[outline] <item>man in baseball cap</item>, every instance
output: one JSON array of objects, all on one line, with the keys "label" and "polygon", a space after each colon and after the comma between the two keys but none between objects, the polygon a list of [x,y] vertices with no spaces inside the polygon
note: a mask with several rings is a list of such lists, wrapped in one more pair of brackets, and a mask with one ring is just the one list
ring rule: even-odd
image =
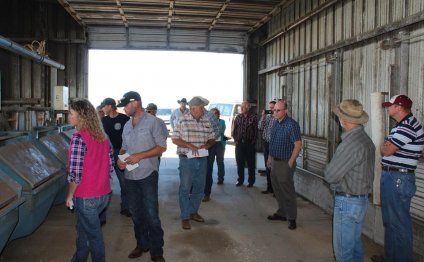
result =
[{"label": "man in baseball cap", "polygon": [[410,98],[405,95],[395,95],[387,102],[385,102],[381,105],[386,108],[391,106],[393,105],[397,105],[410,109],[412,106],[412,102]]},{"label": "man in baseball cap", "polygon": [[385,142],[381,149],[382,158],[381,162],[382,166],[382,172],[380,186],[381,198],[382,216],[384,227],[384,233],[385,261],[413,261],[413,237],[412,222],[410,212],[410,208],[411,200],[414,195],[416,190],[415,179],[415,170],[424,147],[424,131],[421,124],[411,112],[412,100],[405,95],[397,95],[381,105],[386,109],[389,116],[397,122],[385,139]]},{"label": "man in baseball cap", "polygon": [[119,100],[119,105],[118,103],[117,107],[124,107],[131,102],[136,101],[141,101],[141,97],[140,97],[139,93],[138,93],[134,91],[130,91],[130,92],[125,93],[123,97]]}]

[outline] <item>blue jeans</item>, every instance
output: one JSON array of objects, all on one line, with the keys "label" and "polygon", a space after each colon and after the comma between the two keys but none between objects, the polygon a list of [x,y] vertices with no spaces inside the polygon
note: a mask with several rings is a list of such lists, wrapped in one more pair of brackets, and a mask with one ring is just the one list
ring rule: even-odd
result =
[{"label": "blue jeans", "polygon": [[353,197],[335,196],[335,200],[333,216],[333,245],[336,261],[341,262],[364,262],[364,256],[361,236],[363,223],[367,208],[368,208],[368,196],[360,197]]},{"label": "blue jeans", "polygon": [[137,242],[137,247],[144,249],[150,248],[150,253],[151,257],[163,255],[163,248],[164,242],[163,238],[164,234],[159,216],[158,197],[158,172],[154,171],[151,175],[143,179],[137,180],[132,180],[126,179],[125,183],[126,183],[130,210],[134,226],[135,237]]},{"label": "blue jeans", "polygon": [[207,157],[198,158],[194,158],[180,157],[179,166],[180,185],[179,190],[179,201],[181,213],[181,220],[189,219],[191,214],[197,213],[204,195],[205,184],[207,163]]},{"label": "blue jeans", "polygon": [[81,198],[77,197],[73,199],[77,218],[77,236],[76,245],[77,249],[72,259],[73,262],[86,261],[88,260],[88,255],[91,253],[92,262],[105,261],[105,251],[101,227],[99,215],[106,207],[110,199],[110,194],[91,198]]},{"label": "blue jeans", "polygon": [[[120,170],[117,164],[115,164],[114,169],[120,186],[121,192],[120,191],[121,199],[121,210],[128,209],[128,201],[127,192],[125,184],[125,176],[124,178],[125,173],[124,170]],[[115,163],[118,163],[117,162],[117,161],[120,149],[114,149],[114,155]]]},{"label": "blue jeans", "polygon": [[384,246],[385,248],[385,262],[393,262],[398,261],[409,262],[413,260],[413,240],[412,223],[410,213],[410,208],[411,200],[414,195],[416,190],[415,179],[415,174],[411,173],[406,173],[387,171],[383,171],[381,178],[381,193],[382,215],[385,232]]},{"label": "blue jeans", "polygon": [[224,145],[220,142],[218,140],[213,146],[209,148],[208,152],[209,154],[207,158],[207,168],[206,181],[204,193],[206,195],[210,195],[211,193],[211,189],[213,182],[213,169],[214,163],[216,158],[218,169],[218,181],[224,181],[225,170],[224,167],[224,157],[225,149]]}]

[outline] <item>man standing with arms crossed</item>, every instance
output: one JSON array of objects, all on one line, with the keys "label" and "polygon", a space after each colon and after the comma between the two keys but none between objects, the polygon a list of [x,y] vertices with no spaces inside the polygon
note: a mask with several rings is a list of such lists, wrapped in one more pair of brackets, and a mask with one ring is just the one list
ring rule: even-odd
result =
[{"label": "man standing with arms crossed", "polygon": [[413,240],[412,223],[410,213],[410,208],[411,200],[414,195],[416,190],[415,179],[415,170],[417,166],[418,159],[422,154],[424,146],[424,133],[422,125],[411,113],[412,101],[406,95],[397,95],[381,105],[387,109],[388,115],[397,122],[388,135],[381,151],[382,155],[381,195],[382,215],[385,232],[385,239],[384,243],[385,251],[385,262],[399,262],[397,261],[409,262],[413,261]]},{"label": "man standing with arms crossed", "polygon": [[[116,163],[118,158],[119,152],[122,146],[122,136],[123,128],[125,124],[130,118],[124,114],[118,113],[115,100],[111,98],[105,98],[102,102],[100,106],[105,116],[101,120],[104,130],[108,136],[111,142],[113,147],[114,157],[115,163]],[[114,169],[119,182],[120,187],[121,191],[121,207],[120,214],[131,218],[131,214],[129,210],[127,195],[127,191],[125,185],[124,171],[122,170],[115,164]]]},{"label": "man standing with arms crossed", "polygon": [[244,176],[245,162],[247,162],[248,168],[248,187],[252,187],[255,182],[255,147],[258,129],[257,130],[258,122],[257,115],[249,112],[250,108],[250,104],[248,101],[244,101],[241,106],[241,113],[237,115],[234,121],[232,136],[234,138],[235,146],[235,153],[237,166],[238,178],[236,186],[241,186],[244,182]]},{"label": "man standing with arms crossed", "polygon": [[172,130],[174,130],[178,121],[180,117],[184,115],[189,114],[189,109],[185,106],[187,105],[187,101],[186,98],[182,98],[182,99],[177,101],[180,106],[179,108],[175,109],[172,113],[170,118],[170,122]]},{"label": "man standing with arms crossed", "polygon": [[375,155],[375,147],[372,141],[366,133],[363,126],[368,120],[368,116],[359,101],[355,100],[345,100],[331,110],[338,116],[341,127],[345,130],[341,137],[342,141],[338,146],[336,151],[332,159],[325,169],[325,180],[329,183],[331,188],[335,193],[335,198],[333,214],[333,247],[336,261],[364,261],[363,249],[361,236],[363,223],[368,205],[368,196],[372,191],[374,175]]},{"label": "man standing with arms crossed", "polygon": [[274,116],[277,120],[271,130],[271,135],[269,147],[269,155],[267,165],[271,170],[271,179],[278,206],[277,212],[272,215],[268,216],[268,220],[274,220],[289,221],[288,229],[292,230],[296,229],[297,207],[297,201],[293,178],[296,166],[296,159],[302,147],[300,128],[297,122],[288,116],[287,102],[283,100],[277,102],[274,108]]},{"label": "man standing with arms crossed", "polygon": [[204,194],[208,155],[207,150],[215,144],[215,135],[210,122],[204,115],[204,106],[208,104],[207,100],[199,96],[195,96],[189,101],[190,113],[180,117],[172,136],[173,143],[177,145],[177,153],[179,157],[179,174],[180,178],[179,197],[179,201],[181,213],[181,218],[182,228],[186,230],[191,230],[190,219],[199,222],[204,222],[203,217],[197,214]]},{"label": "man standing with arms crossed", "polygon": [[145,112],[143,108],[140,95],[137,92],[131,91],[125,94],[117,106],[123,107],[127,115],[132,118],[125,124],[122,136],[123,140],[121,154],[126,153],[129,155],[123,160],[118,159],[118,166],[122,169],[127,168],[127,165],[139,165],[135,169],[125,170],[125,179],[128,195],[130,211],[132,215],[137,246],[128,256],[128,258],[137,258],[150,249],[151,260],[159,262],[166,261],[163,257],[164,234],[159,216],[158,197],[158,177],[159,161],[158,156],[162,154],[166,149],[166,137],[162,131],[162,127],[159,119]]}]

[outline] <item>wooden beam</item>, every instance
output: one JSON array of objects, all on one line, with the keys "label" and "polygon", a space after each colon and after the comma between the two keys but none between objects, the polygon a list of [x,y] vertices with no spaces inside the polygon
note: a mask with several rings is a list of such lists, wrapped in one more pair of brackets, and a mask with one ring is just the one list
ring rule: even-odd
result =
[{"label": "wooden beam", "polygon": [[209,33],[213,28],[217,22],[220,18],[223,13],[227,7],[231,0],[226,0],[221,7],[219,12],[218,12],[216,16],[209,27],[208,29]]},{"label": "wooden beam", "polygon": [[74,9],[69,3],[67,0],[58,0],[58,1],[65,9],[74,19],[74,20],[84,28],[86,28],[86,25],[81,18]]},{"label": "wooden beam", "polygon": [[258,22],[249,29],[247,33],[249,34],[254,32],[255,31],[267,22],[274,16],[280,12],[282,8],[283,8],[295,1],[293,0],[283,0],[277,5],[266,15]]},{"label": "wooden beam", "polygon": [[169,29],[171,28],[172,18],[174,11],[174,5],[175,1],[174,0],[170,0],[169,4],[168,17],[167,24],[167,28]]},{"label": "wooden beam", "polygon": [[125,15],[124,11],[122,7],[121,1],[120,0],[116,0],[117,7],[119,11],[121,18],[122,19],[124,24],[127,29],[128,27],[128,22]]}]

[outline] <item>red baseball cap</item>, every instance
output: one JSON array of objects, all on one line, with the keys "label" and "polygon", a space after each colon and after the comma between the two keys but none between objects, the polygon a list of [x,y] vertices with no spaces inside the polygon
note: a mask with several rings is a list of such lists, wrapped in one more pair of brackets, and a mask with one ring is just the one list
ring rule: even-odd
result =
[{"label": "red baseball cap", "polygon": [[399,105],[406,108],[411,108],[413,103],[410,98],[404,95],[394,95],[390,100],[390,101],[382,103],[382,106],[385,107],[389,107],[393,105],[394,104]]}]

